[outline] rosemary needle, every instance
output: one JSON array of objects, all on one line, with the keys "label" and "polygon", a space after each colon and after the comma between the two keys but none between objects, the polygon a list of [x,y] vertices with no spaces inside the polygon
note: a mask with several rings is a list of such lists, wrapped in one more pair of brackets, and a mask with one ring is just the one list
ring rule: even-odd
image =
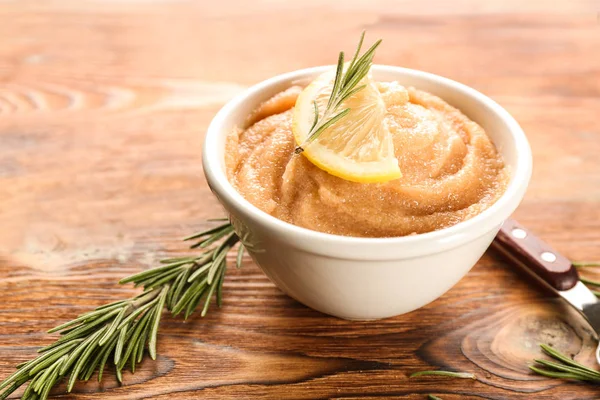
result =
[{"label": "rosemary needle", "polygon": [[[593,287],[600,287],[600,281],[594,280],[584,277],[580,276],[579,280],[584,283]],[[600,297],[600,291],[592,289],[590,289],[591,292],[598,297]],[[591,266],[595,264],[593,264],[589,264],[586,266]]]},{"label": "rosemary needle", "polygon": [[582,261],[580,262],[572,262],[572,265],[578,268],[591,267],[600,267],[600,261]]},{"label": "rosemary needle", "polygon": [[[142,294],[99,307],[53,329],[49,333],[60,332],[61,336],[54,343],[39,350],[39,356],[18,366],[17,371],[0,383],[0,400],[4,400],[21,386],[29,382],[21,398],[25,400],[42,400],[47,398],[52,388],[62,380],[67,378],[67,392],[71,391],[77,380],[89,380],[96,370],[100,382],[106,364],[110,362],[115,366],[117,379],[122,381],[122,371],[128,363],[132,372],[141,360],[146,348],[152,359],[156,359],[156,346],[162,313],[165,308],[175,316],[185,309],[185,319],[189,316],[204,298],[201,315],[206,314],[216,291],[218,307],[221,305],[221,291],[226,268],[225,255],[239,240],[229,222],[185,238],[196,241],[191,248],[201,247],[205,248],[199,256],[165,259],[155,268],[135,274],[121,280],[120,284],[131,283],[144,288]],[[236,262],[238,268],[245,248],[240,245]]]},{"label": "rosemary needle", "polygon": [[538,365],[529,365],[530,370],[540,375],[551,378],[575,380],[586,382],[600,383],[600,372],[577,362],[550,346],[545,344],[540,344],[542,351],[557,361],[552,361],[537,359],[533,361]]},{"label": "rosemary needle", "polygon": [[[585,277],[581,277],[580,275],[580,281],[588,285],[590,285],[593,287],[600,287],[600,281],[593,280]],[[600,291],[596,290],[590,288],[590,291],[595,295],[598,297],[600,297]]]},{"label": "rosemary needle", "polygon": [[592,280],[584,277],[580,277],[581,282],[594,286],[600,286],[600,281]]},{"label": "rosemary needle", "polygon": [[477,379],[475,375],[471,373],[461,372],[444,371],[438,370],[432,370],[430,371],[421,371],[414,373],[409,376],[410,378],[422,376],[440,376],[457,378],[468,379]]}]

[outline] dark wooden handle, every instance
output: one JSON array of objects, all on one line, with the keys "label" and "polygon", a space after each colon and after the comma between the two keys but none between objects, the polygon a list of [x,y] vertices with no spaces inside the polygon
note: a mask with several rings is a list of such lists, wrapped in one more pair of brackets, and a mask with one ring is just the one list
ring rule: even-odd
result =
[{"label": "dark wooden handle", "polygon": [[494,244],[500,251],[513,261],[556,290],[561,291],[567,290],[575,286],[579,279],[577,271],[569,260],[557,252],[544,242],[515,221],[509,219],[504,223],[495,239]]}]

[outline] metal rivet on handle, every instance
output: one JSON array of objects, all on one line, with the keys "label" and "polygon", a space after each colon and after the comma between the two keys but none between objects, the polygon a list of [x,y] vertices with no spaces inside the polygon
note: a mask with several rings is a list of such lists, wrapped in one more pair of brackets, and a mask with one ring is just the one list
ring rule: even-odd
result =
[{"label": "metal rivet on handle", "polygon": [[550,252],[543,252],[541,255],[542,260],[552,263],[556,261],[557,258],[556,255]]},{"label": "metal rivet on handle", "polygon": [[519,239],[523,239],[527,236],[527,232],[525,230],[518,228],[514,228],[511,232],[514,237]]}]

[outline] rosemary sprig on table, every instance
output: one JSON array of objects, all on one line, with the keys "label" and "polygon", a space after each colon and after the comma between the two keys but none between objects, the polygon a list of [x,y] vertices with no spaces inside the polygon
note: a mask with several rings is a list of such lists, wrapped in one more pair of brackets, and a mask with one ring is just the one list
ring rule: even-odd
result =
[{"label": "rosemary sprig on table", "polygon": [[339,111],[342,103],[350,97],[366,87],[366,85],[357,86],[368,73],[372,64],[372,60],[376,49],[381,42],[381,39],[375,42],[363,55],[359,57],[365,34],[363,30],[356,51],[344,73],[344,60],[345,56],[344,52],[340,52],[339,54],[332,92],[321,118],[316,100],[313,102],[314,110],[314,119],[311,128],[305,141],[294,150],[297,155],[303,152],[305,147],[320,136],[325,130],[345,116],[350,112],[349,107]]},{"label": "rosemary sprig on table", "polygon": [[471,379],[475,380],[477,379],[476,375],[472,373],[462,372],[458,372],[438,370],[429,370],[427,371],[422,371],[416,372],[410,375],[409,378],[424,376],[439,376],[457,378],[467,379]]},{"label": "rosemary sprig on table", "polygon": [[[454,378],[465,379],[471,379],[476,380],[477,378],[475,374],[471,373],[463,372],[459,372],[439,370],[428,370],[424,371],[415,372],[408,377],[410,378],[425,376],[438,376]],[[427,397],[428,400],[442,400],[442,399],[432,394],[428,394]]]},{"label": "rosemary sprig on table", "polygon": [[[53,343],[39,350],[40,356],[17,366],[17,371],[0,384],[0,400],[5,399],[22,385],[30,382],[20,399],[46,399],[54,386],[64,378],[68,378],[67,391],[71,391],[77,380],[88,381],[97,370],[100,382],[107,362],[114,365],[117,378],[122,383],[122,370],[128,366],[134,373],[136,365],[142,360],[146,347],[151,358],[156,359],[157,336],[162,313],[165,308],[174,316],[183,313],[186,320],[202,302],[201,317],[205,316],[215,294],[217,303],[221,307],[222,289],[226,268],[226,255],[239,240],[230,224],[227,222],[184,239],[195,242],[190,247],[204,249],[199,255],[162,260],[160,266],[122,279],[120,283],[133,283],[137,287],[143,287],[142,293],[129,299],[117,301],[100,307],[52,329],[48,333],[60,332],[61,336]],[[244,249],[240,244],[236,264],[240,268]]]},{"label": "rosemary sprig on table", "polygon": [[542,351],[559,362],[537,359],[533,360],[539,365],[534,365],[528,366],[532,371],[540,375],[552,378],[569,379],[596,383],[600,383],[600,372],[585,366],[577,362],[550,346],[545,344],[541,344]]}]

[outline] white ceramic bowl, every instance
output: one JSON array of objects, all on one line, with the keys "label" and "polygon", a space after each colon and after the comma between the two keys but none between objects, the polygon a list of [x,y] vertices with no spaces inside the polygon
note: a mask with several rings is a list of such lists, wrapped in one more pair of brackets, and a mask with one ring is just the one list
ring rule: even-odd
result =
[{"label": "white ceramic bowl", "polygon": [[485,129],[503,156],[511,171],[511,178],[505,194],[493,205],[476,217],[448,228],[428,233],[405,237],[387,238],[356,238],[320,233],[284,222],[263,212],[244,199],[228,182],[224,162],[224,148],[226,136],[234,127],[241,127],[250,112],[263,101],[288,87],[295,81],[305,81],[333,67],[316,67],[279,75],[253,86],[226,104],[218,113],[209,126],[203,149],[203,167],[209,186],[229,214],[236,231],[246,245],[252,258],[281,290],[302,303],[321,312],[346,319],[380,319],[406,313],[423,306],[439,297],[453,286],[472,268],[488,247],[502,224],[521,202],[530,179],[532,163],[530,146],[521,128],[512,116],[497,103],[474,89],[446,78],[424,72],[392,66],[374,65],[372,71],[375,80],[394,81],[433,93],[459,109]]}]

